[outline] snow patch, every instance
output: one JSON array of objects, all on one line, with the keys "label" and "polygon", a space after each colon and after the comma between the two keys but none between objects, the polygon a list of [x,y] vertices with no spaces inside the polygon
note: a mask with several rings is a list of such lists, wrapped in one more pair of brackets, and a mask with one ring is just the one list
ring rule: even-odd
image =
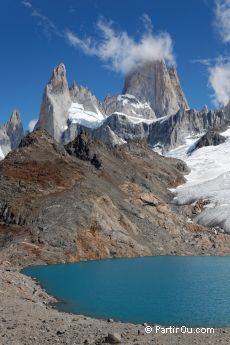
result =
[{"label": "snow patch", "polygon": [[123,95],[118,95],[117,98],[118,101],[123,103],[123,105],[131,104],[132,106],[133,107],[137,109],[151,109],[150,105],[147,102],[143,103],[138,100],[135,96],[128,94],[121,94]]},{"label": "snow patch", "polygon": [[4,153],[3,152],[1,146],[0,149],[0,160],[4,159],[5,157]]},{"label": "snow patch", "polygon": [[150,124],[156,121],[155,119],[145,119],[142,117],[136,117],[136,116],[134,117],[121,112],[114,112],[112,115],[116,114],[114,115],[124,116],[130,121],[137,124],[138,123],[143,123]]},{"label": "snow patch", "polygon": [[86,111],[84,108],[83,104],[77,103],[78,102],[73,102],[70,107],[68,113],[69,113],[68,118],[68,119],[71,123],[75,124],[77,123],[85,126],[90,128],[94,128],[99,127],[102,123],[104,119],[104,117],[102,113],[96,107],[96,112],[90,111]]}]

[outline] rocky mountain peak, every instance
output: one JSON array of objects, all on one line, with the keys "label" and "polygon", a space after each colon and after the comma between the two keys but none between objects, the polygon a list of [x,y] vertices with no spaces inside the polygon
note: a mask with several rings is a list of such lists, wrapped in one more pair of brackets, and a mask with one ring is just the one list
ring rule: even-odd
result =
[{"label": "rocky mountain peak", "polygon": [[6,124],[1,128],[0,129],[0,158],[4,158],[4,156],[10,152],[13,149],[17,148],[24,134],[24,132],[20,114],[18,111],[14,110],[12,114]]},{"label": "rocky mountain peak", "polygon": [[201,113],[208,113],[209,111],[208,106],[205,104],[201,110]]},{"label": "rocky mountain peak", "polygon": [[12,113],[12,114],[8,122],[8,123],[15,124],[21,123],[21,119],[20,114],[17,110],[14,110]]},{"label": "rocky mountain peak", "polygon": [[10,118],[6,124],[4,125],[6,133],[10,139],[11,145],[11,149],[15,149],[18,145],[23,136],[24,130],[23,132],[23,127],[21,119],[20,114],[18,111],[14,110]]},{"label": "rocky mountain peak", "polygon": [[126,76],[123,92],[133,95],[142,102],[148,102],[158,118],[160,117],[173,114],[177,112],[181,105],[188,109],[188,105],[181,88],[175,66],[168,70],[164,60],[156,60],[158,61],[147,62],[133,70]]},{"label": "rocky mountain peak", "polygon": [[56,93],[65,92],[67,89],[68,91],[68,84],[66,74],[66,69],[64,64],[62,63],[60,63],[53,71],[53,73],[51,78],[47,86],[51,92]]},{"label": "rocky mountain peak", "polygon": [[40,112],[39,120],[35,128],[42,128],[48,131],[49,134],[54,137],[56,141],[61,141],[62,134],[66,126],[67,121],[68,117],[68,110],[70,107],[72,102],[71,99],[67,80],[65,64],[61,63],[54,70],[51,78],[45,88],[42,101]]}]

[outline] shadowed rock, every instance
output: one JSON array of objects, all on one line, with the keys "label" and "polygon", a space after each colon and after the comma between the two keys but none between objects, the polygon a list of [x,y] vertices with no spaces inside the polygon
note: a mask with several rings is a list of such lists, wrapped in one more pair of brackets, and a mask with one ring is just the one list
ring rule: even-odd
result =
[{"label": "shadowed rock", "polygon": [[101,166],[102,168],[102,163],[100,159],[98,154],[94,152],[93,142],[90,138],[88,133],[84,131],[81,131],[79,135],[78,134],[74,141],[66,145],[65,147],[68,153],[82,160],[86,161],[90,161],[92,165],[94,165],[98,170]]},{"label": "shadowed rock", "polygon": [[194,152],[194,151],[203,147],[210,146],[216,146],[221,144],[225,142],[226,141],[226,137],[223,136],[218,133],[217,131],[213,130],[209,130],[206,134],[201,137],[188,151],[188,154],[190,154]]}]

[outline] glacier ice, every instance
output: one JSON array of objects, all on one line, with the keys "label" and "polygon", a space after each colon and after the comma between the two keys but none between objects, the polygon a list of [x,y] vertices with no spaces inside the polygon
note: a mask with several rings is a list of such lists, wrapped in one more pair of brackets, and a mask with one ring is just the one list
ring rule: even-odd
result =
[{"label": "glacier ice", "polygon": [[230,232],[230,128],[221,134],[227,138],[226,142],[217,146],[209,146],[201,148],[195,151],[190,156],[188,153],[189,149],[199,138],[186,138],[186,144],[168,152],[168,156],[179,158],[185,161],[191,170],[191,172],[186,176],[187,182],[175,189],[176,195],[174,199],[175,203],[181,205],[190,204],[199,199],[208,199],[209,203],[200,214],[196,216],[195,220],[204,225],[209,226],[221,226],[225,231]]}]

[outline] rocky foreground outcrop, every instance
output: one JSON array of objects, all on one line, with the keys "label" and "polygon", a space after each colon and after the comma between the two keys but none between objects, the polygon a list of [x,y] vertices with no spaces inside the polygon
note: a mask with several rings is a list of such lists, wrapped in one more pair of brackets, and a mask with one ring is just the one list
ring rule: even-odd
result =
[{"label": "rocky foreground outcrop", "polygon": [[[230,254],[230,236],[223,233],[215,233],[206,228],[190,222],[183,216],[172,210],[169,204],[173,194],[167,188],[173,188],[185,181],[183,174],[187,168],[182,161],[163,157],[152,151],[142,142],[132,142],[126,145],[115,147],[109,147],[99,142],[94,142],[92,152],[100,153],[101,169],[96,169],[92,162],[78,154],[71,155],[45,131],[37,130],[27,136],[22,140],[18,149],[10,153],[0,164],[0,254],[2,258],[22,265],[43,262],[77,261],[84,259],[92,259],[149,255],[176,254]],[[81,141],[73,143],[73,153],[79,152]]]}]

